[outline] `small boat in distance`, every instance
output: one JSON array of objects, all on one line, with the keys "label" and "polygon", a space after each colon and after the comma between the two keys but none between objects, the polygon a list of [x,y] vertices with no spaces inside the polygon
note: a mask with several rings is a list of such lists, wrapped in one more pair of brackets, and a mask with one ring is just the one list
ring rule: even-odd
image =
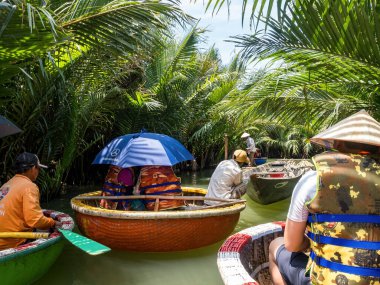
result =
[{"label": "small boat in distance", "polygon": [[251,227],[234,234],[227,238],[218,251],[217,260],[218,269],[225,285],[243,285],[247,284],[258,285],[271,285],[272,283],[268,269],[269,253],[269,245],[272,240],[283,235],[285,222],[270,222],[272,223],[263,224]]},{"label": "small boat in distance", "polygon": [[262,165],[263,164],[267,162],[267,157],[255,157],[254,160],[256,166]]},{"label": "small boat in distance", "polygon": [[248,180],[247,189],[247,194],[251,199],[260,204],[270,204],[290,197],[296,184],[304,173],[313,168],[313,164],[309,161],[305,159],[283,159],[261,165],[256,167],[243,169],[243,176],[245,180]]},{"label": "small boat in distance", "polygon": [[[0,268],[1,284],[12,285],[22,285],[31,284],[35,282],[45,274],[53,264],[61,253],[63,249],[64,245],[62,234],[55,229],[53,233],[50,234],[48,238],[40,238],[17,247],[0,251]],[[62,229],[68,230],[72,230],[74,226],[74,220],[68,215],[60,212],[48,210],[44,210],[44,216],[51,217],[61,222],[62,222]]]},{"label": "small boat in distance", "polygon": [[[211,206],[203,205],[206,190],[201,188],[182,187],[183,195],[188,205],[174,209],[158,211],[129,211],[104,209],[99,207],[99,200],[90,198],[100,196],[100,191],[83,194],[73,198],[71,202],[79,229],[87,237],[115,249],[145,252],[163,252],[188,250],[213,244],[226,238],[234,229],[240,217],[240,213],[245,207],[245,200],[233,200]],[[160,195],[161,199],[167,199],[171,197]],[[178,199],[181,197],[173,196],[172,198]]]}]

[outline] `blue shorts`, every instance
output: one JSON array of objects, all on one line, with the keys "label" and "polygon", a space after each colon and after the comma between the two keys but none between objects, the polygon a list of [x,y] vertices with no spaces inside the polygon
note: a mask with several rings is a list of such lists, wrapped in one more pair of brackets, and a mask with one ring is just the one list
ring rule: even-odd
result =
[{"label": "blue shorts", "polygon": [[276,255],[276,262],[278,266],[280,272],[287,285],[307,285],[311,284],[309,277],[305,277],[305,270],[308,260],[308,256],[302,252],[290,252],[285,249],[284,245],[281,245],[278,249]]}]

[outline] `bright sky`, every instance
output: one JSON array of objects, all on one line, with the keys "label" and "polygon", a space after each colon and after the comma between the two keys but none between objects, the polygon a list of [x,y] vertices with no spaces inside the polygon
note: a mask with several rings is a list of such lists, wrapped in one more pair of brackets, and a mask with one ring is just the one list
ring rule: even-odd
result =
[{"label": "bright sky", "polygon": [[205,14],[205,6],[202,4],[208,0],[198,0],[194,5],[194,0],[181,0],[181,8],[188,14],[196,18],[201,19],[198,26],[210,30],[205,35],[207,38],[207,44],[201,47],[210,48],[215,42],[215,47],[219,50],[223,63],[226,64],[230,62],[233,56],[238,49],[235,47],[233,43],[225,42],[225,40],[232,36],[251,33],[249,27],[248,21],[247,20],[242,28],[241,19],[242,14],[241,10],[242,6],[242,0],[233,0],[230,6],[230,14],[228,17],[228,9],[226,4],[221,9],[218,14],[212,16],[212,8]]}]

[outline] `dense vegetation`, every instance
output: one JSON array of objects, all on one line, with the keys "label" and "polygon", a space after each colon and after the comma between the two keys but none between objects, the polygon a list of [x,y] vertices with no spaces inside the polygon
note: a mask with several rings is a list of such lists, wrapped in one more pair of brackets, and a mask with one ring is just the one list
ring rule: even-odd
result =
[{"label": "dense vegetation", "polygon": [[[224,134],[229,136],[229,150],[244,146],[240,136],[243,131],[251,132],[265,155],[273,157],[308,157],[317,151],[309,142],[310,137],[339,120],[363,108],[370,112],[376,119],[380,119],[378,88],[380,55],[379,37],[380,33],[379,8],[377,1],[325,1],[321,0],[291,1],[252,1],[243,0],[242,15],[251,19],[253,29],[250,35],[238,35],[231,40],[243,48],[242,53],[225,66],[221,62],[217,50],[200,51],[198,47],[203,40],[204,32],[190,16],[184,14],[178,7],[179,1],[93,1],[89,0],[59,1],[7,0],[0,5],[0,113],[17,124],[24,132],[1,139],[0,149],[2,181],[10,174],[10,167],[15,156],[23,150],[37,153],[43,162],[48,162],[55,167],[40,175],[39,183],[46,197],[57,195],[62,183],[91,183],[98,169],[90,164],[96,153],[111,139],[122,134],[137,132],[144,128],[149,131],[168,134],[180,140],[196,157],[201,168],[223,159]],[[209,0],[207,9],[228,9],[228,1]],[[174,40],[175,31],[181,25],[188,33],[180,40]],[[255,70],[254,63],[264,59],[270,63],[267,69]],[[265,23],[265,30],[258,30],[258,22]]]}]

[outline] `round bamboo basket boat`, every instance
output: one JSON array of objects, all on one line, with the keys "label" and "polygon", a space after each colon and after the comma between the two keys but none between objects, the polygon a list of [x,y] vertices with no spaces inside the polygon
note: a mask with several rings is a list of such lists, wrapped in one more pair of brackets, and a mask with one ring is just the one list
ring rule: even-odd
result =
[{"label": "round bamboo basket boat", "polygon": [[[80,196],[94,196],[101,195],[99,191],[79,195],[71,200],[71,205],[74,211],[78,227],[83,234],[88,237],[114,249],[119,249],[131,251],[150,252],[159,252],[180,251],[198,248],[209,245],[224,239],[233,231],[240,217],[240,213],[245,207],[245,203],[238,203],[210,209],[199,207],[199,201],[194,201],[198,206],[193,209],[175,209],[155,212],[151,211],[125,211],[104,209],[97,207],[94,200],[80,200]],[[200,188],[182,187],[184,196],[205,196],[206,190]]]},{"label": "round bamboo basket boat", "polygon": [[[64,244],[62,235],[56,230],[48,236],[48,239],[41,238],[14,248],[12,248],[0,251],[0,284],[13,285],[21,285],[32,284],[44,275],[54,263],[63,250]],[[62,229],[72,230],[74,226],[74,220],[68,215],[60,212],[48,210],[44,210],[44,215],[55,219],[62,222]]]},{"label": "round bamboo basket boat", "polygon": [[272,285],[268,267],[269,255],[269,245],[273,239],[282,236],[285,226],[285,222],[270,222],[272,223],[262,224],[245,229],[231,236],[223,243],[218,252],[217,261],[217,265],[221,276],[225,285]]}]

